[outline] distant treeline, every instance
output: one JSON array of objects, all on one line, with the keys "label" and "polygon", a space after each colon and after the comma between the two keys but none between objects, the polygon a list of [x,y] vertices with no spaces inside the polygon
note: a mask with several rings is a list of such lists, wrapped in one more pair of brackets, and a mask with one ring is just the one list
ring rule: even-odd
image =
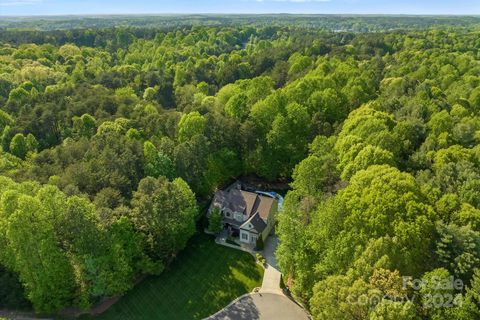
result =
[{"label": "distant treeline", "polygon": [[29,17],[1,17],[0,28],[9,29],[24,29],[47,30],[120,27],[153,28],[170,28],[186,26],[242,26],[249,25],[257,27],[270,26],[295,26],[307,28],[322,28],[337,31],[367,32],[396,29],[422,29],[434,26],[461,26],[465,27],[480,23],[480,17],[476,16],[398,16],[382,15],[378,16],[370,15],[302,15],[269,14],[265,15],[139,15],[55,16]]}]

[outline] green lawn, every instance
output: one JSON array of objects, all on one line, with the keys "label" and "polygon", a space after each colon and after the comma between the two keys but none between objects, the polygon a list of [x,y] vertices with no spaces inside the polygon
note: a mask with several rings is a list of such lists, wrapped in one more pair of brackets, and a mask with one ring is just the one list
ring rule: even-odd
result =
[{"label": "green lawn", "polygon": [[201,319],[212,314],[221,309],[237,297],[261,285],[263,270],[250,254],[215,244],[213,238],[206,235],[200,234],[193,237],[185,250],[181,252],[175,262],[161,276],[151,276],[140,283],[103,314],[95,318],[99,320],[120,319]]}]

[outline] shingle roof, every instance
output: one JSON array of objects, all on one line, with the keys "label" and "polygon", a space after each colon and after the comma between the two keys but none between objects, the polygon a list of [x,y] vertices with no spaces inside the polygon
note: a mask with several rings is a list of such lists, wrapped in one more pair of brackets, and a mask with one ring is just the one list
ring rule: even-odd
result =
[{"label": "shingle roof", "polygon": [[257,198],[257,194],[237,189],[233,189],[228,192],[221,192],[217,191],[215,194],[214,201],[221,203],[223,206],[228,208],[232,211],[240,212],[250,216],[251,214]]},{"label": "shingle roof", "polygon": [[249,223],[252,224],[254,230],[260,233],[264,230],[267,225],[266,221],[263,220],[258,212],[257,212],[246,221],[244,222],[240,228],[241,228],[249,224]]},{"label": "shingle roof", "polygon": [[255,212],[253,211],[254,207],[257,202],[258,195],[254,193],[241,190],[240,192],[241,194],[242,199],[243,198],[246,205],[245,211],[248,216]]},{"label": "shingle roof", "polygon": [[258,195],[258,207],[254,211],[259,213],[261,218],[265,221],[267,222],[270,211],[275,200],[273,198],[261,195]]},{"label": "shingle roof", "polygon": [[232,188],[228,192],[219,190],[220,191],[215,192],[214,198],[214,202],[218,203],[223,207],[228,208],[233,212],[240,212],[247,215],[247,220],[243,223],[240,224],[243,226],[250,222],[256,231],[262,232],[266,226],[270,212],[275,200],[274,198],[269,197],[252,192]]},{"label": "shingle roof", "polygon": [[227,197],[228,193],[225,192],[221,190],[217,190],[219,191],[216,191],[213,198],[213,202],[216,202],[222,205],[224,204]]}]

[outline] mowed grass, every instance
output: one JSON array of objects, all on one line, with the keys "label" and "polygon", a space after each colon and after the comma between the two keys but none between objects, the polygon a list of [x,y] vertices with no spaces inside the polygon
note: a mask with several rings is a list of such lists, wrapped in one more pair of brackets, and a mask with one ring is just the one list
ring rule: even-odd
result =
[{"label": "mowed grass", "polygon": [[261,285],[263,274],[263,268],[255,263],[254,257],[247,253],[237,250],[217,245],[212,237],[202,234],[196,234],[172,265],[159,276],[150,276],[132,289],[107,311],[93,319],[100,320],[139,319],[143,320],[154,319],[202,319],[220,310],[237,297]]}]

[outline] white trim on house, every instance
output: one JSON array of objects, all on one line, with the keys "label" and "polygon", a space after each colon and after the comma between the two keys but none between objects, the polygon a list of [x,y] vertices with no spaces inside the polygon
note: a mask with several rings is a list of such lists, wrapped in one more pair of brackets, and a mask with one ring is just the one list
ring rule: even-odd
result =
[{"label": "white trim on house", "polygon": [[248,231],[240,230],[240,241],[245,243],[249,243],[250,241],[250,235]]},{"label": "white trim on house", "polygon": [[240,241],[246,243],[256,244],[256,240],[258,239],[259,235],[255,230],[251,230],[251,231],[244,229],[240,229],[240,233],[239,238],[240,236]]}]

